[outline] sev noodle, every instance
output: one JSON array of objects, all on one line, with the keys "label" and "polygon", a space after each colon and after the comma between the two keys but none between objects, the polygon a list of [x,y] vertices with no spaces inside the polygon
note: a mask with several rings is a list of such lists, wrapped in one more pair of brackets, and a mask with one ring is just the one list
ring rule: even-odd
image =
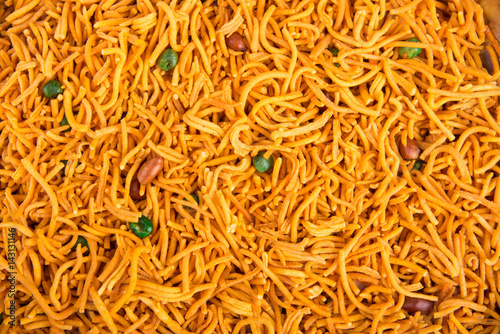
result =
[{"label": "sev noodle", "polygon": [[[239,1],[82,0],[77,1],[4,0],[0,5],[0,312],[4,314],[0,333],[288,333],[500,333],[500,254],[499,81],[498,42],[484,21],[482,8],[472,0],[436,1],[373,0]],[[130,196],[131,183],[142,163],[159,155],[165,166],[153,183],[139,187],[146,200],[133,200]],[[414,161],[402,160],[397,144],[416,139],[425,165],[416,171]],[[137,222],[141,214],[151,218],[154,233],[141,240],[128,229],[127,222]],[[166,47],[179,52],[178,66],[166,74],[155,64]],[[409,297],[436,303],[431,314],[410,314],[403,304]],[[40,85],[54,78],[63,84],[64,93],[52,101],[42,98]],[[276,161],[269,174],[257,172],[250,159],[262,151]],[[235,32],[243,35],[249,51],[236,53],[224,41]],[[398,56],[398,47],[422,47],[420,58],[403,59]],[[493,74],[486,71],[479,55],[484,48],[492,56]],[[7,316],[11,299],[16,303],[16,321],[11,325]],[[80,246],[72,249],[79,235],[88,239],[88,255]],[[15,271],[10,268],[10,243],[14,243]],[[15,299],[9,295],[13,270],[16,282]],[[64,116],[72,129],[66,133],[60,123]],[[340,51],[335,57],[327,50],[334,45]],[[194,192],[200,198],[199,206],[190,195]],[[407,41],[416,36],[422,43]]]}]

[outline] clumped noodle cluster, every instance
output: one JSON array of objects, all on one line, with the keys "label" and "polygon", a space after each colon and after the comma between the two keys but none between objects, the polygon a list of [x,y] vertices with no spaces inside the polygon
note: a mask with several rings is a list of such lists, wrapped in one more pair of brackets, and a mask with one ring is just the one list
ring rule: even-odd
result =
[{"label": "clumped noodle cluster", "polygon": [[[500,49],[484,24],[482,8],[472,0],[437,1],[371,0],[217,0],[158,1],[154,0],[5,0],[0,8],[0,311],[7,313],[9,277],[7,250],[9,228],[16,228],[16,325],[0,324],[1,333],[275,333],[499,333],[500,237],[500,182],[499,67],[494,48]],[[147,199],[132,200],[129,189],[142,163],[155,157],[163,157],[163,170],[149,185],[140,187]],[[415,139],[421,149],[422,168],[401,157],[398,145]],[[179,52],[179,62],[173,70],[164,72],[155,64],[166,47]],[[141,240],[127,226],[144,215],[153,221],[153,233]],[[276,160],[269,173],[257,173],[251,159],[262,151]],[[63,93],[51,101],[42,95],[42,85],[53,78],[63,83]],[[402,59],[397,50],[401,47],[416,47],[411,38],[417,37],[423,50],[418,58]],[[240,52],[227,47],[226,38],[237,32],[243,36],[248,51]],[[494,74],[485,71],[479,55],[489,38]],[[430,312],[410,310],[408,301],[432,306]],[[89,253],[75,246],[78,236],[88,239]],[[59,125],[65,115],[72,130]],[[333,46],[340,50],[336,57],[327,49]],[[199,196],[198,206],[190,194]]]}]

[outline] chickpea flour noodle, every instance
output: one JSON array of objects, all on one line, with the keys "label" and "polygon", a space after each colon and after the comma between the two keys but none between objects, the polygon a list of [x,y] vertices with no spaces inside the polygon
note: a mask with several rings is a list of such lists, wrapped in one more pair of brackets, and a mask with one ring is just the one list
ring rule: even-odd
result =
[{"label": "chickpea flour noodle", "polygon": [[[500,333],[500,199],[499,46],[483,19],[483,9],[472,0],[437,1],[213,0],[160,1],[154,0],[6,0],[0,3],[0,306],[3,317],[0,333],[221,333],[424,333]],[[15,298],[9,297],[12,255],[15,259]],[[483,66],[481,54],[487,52],[492,61],[490,73]],[[15,305],[15,322],[8,317],[11,300]]]}]

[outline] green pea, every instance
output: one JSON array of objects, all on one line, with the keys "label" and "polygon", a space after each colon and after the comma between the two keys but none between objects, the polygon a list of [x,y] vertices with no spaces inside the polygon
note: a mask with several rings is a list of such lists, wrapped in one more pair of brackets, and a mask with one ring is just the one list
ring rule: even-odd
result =
[{"label": "green pea", "polygon": [[335,58],[336,57],[337,57],[339,53],[339,49],[335,48],[337,47],[333,47],[329,49],[329,50]]},{"label": "green pea", "polygon": [[60,160],[60,162],[64,164],[64,166],[62,170],[59,172],[63,173],[63,175],[65,174],[65,170],[67,166],[68,162],[68,160]]},{"label": "green pea", "polygon": [[66,115],[64,115],[62,121],[60,122],[60,126],[68,126],[68,128],[62,131],[65,132],[66,132],[70,130],[71,128],[71,126],[70,126],[68,121],[66,117]]},{"label": "green pea", "polygon": [[[61,170],[64,174],[67,165],[69,161],[67,160],[61,160],[59,161],[65,165],[65,167]],[[82,164],[79,162],[77,162],[77,166],[75,167],[78,167]]]},{"label": "green pea", "polygon": [[414,164],[413,169],[416,170],[420,170],[422,166],[423,162],[421,160],[417,160]]},{"label": "green pea", "polygon": [[177,52],[172,49],[166,49],[166,50],[162,52],[158,59],[157,63],[159,67],[163,70],[168,71],[172,70],[177,64],[178,62],[178,57],[179,59]]},{"label": "green pea", "polygon": [[[339,53],[339,50],[335,47],[330,48],[329,50],[335,58],[336,57],[337,57]],[[337,67],[340,67],[340,64],[338,63],[333,64]]]},{"label": "green pea", "polygon": [[264,152],[260,152],[258,155],[253,158],[253,164],[257,171],[263,173],[261,172],[266,172],[271,168],[272,168],[274,164],[274,159],[271,155],[268,159],[264,158]]},{"label": "green pea", "polygon": [[[422,50],[421,48],[407,47],[400,47],[399,50],[399,54],[402,58],[409,59],[417,57],[421,52]],[[409,42],[413,42],[420,43],[420,41],[416,38],[411,38],[407,41]]]},{"label": "green pea", "polygon": [[[194,193],[192,194],[190,194],[192,198],[196,201],[197,205],[199,205],[199,200],[198,196]],[[187,209],[194,210],[194,208],[190,206],[186,205],[184,205],[184,208]],[[184,200],[187,200],[185,197]]]},{"label": "green pea", "polygon": [[78,244],[82,245],[81,246],[82,251],[85,246],[88,249],[82,254],[86,256],[90,253],[89,248],[88,242],[85,237],[81,236],[78,236],[77,240],[75,244],[72,249],[75,251],[77,250],[77,249]]},{"label": "green pea", "polygon": [[58,95],[63,93],[62,85],[56,80],[49,80],[42,88],[42,92],[45,97],[48,98],[52,99],[57,97]]},{"label": "green pea", "polygon": [[141,216],[138,221],[137,223],[132,222],[128,224],[130,229],[137,237],[141,238],[144,238],[150,235],[153,230],[153,225],[150,219],[145,216]]}]

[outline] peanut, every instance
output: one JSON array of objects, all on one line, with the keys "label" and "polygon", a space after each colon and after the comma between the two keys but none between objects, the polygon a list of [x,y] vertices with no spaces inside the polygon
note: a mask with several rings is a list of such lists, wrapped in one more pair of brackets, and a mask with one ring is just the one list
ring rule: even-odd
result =
[{"label": "peanut", "polygon": [[428,314],[433,310],[434,302],[432,301],[427,300],[418,298],[406,297],[403,305],[402,308],[410,313],[414,313],[419,312],[422,314]]},{"label": "peanut", "polygon": [[235,31],[232,35],[226,38],[226,43],[228,47],[235,51],[238,51],[245,52],[247,49],[244,42],[242,35]]},{"label": "peanut", "polygon": [[[330,95],[331,94],[327,92],[326,94],[325,92],[325,95],[329,101],[334,102],[334,98]],[[324,106],[319,108],[320,113],[321,112],[325,112],[328,108],[325,104]]]},{"label": "peanut", "polygon": [[357,280],[358,279],[354,279],[353,281],[356,286],[362,291],[366,289],[366,288],[370,286],[370,284],[366,282]]},{"label": "peanut", "polygon": [[137,179],[133,179],[130,186],[130,197],[135,200],[142,200],[146,198],[146,195],[140,195],[140,184],[138,180]]},{"label": "peanut", "polygon": [[408,138],[406,142],[406,147],[400,140],[399,144],[399,151],[404,160],[411,160],[418,159],[418,158],[420,154],[420,149],[417,145],[416,141]]},{"label": "peanut", "polygon": [[140,184],[145,185],[149,184],[161,171],[164,165],[163,158],[159,157],[155,157],[147,161],[139,170],[137,175],[137,179]]},{"label": "peanut", "polygon": [[483,67],[491,74],[494,74],[494,70],[493,63],[491,56],[488,50],[487,49],[483,49],[483,50],[480,54]]}]

